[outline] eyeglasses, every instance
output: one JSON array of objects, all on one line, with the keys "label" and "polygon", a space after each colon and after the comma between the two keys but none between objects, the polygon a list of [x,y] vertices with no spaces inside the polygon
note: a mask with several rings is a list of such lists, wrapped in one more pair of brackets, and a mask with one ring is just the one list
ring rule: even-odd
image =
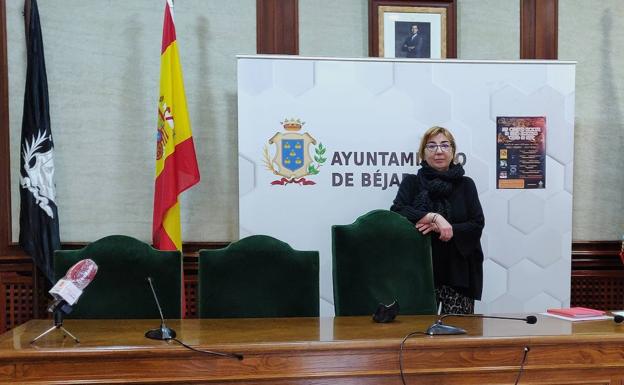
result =
[{"label": "eyeglasses", "polygon": [[452,146],[450,144],[446,143],[438,144],[430,143],[425,146],[425,147],[428,151],[432,152],[436,152],[438,148],[443,152],[449,152]]}]

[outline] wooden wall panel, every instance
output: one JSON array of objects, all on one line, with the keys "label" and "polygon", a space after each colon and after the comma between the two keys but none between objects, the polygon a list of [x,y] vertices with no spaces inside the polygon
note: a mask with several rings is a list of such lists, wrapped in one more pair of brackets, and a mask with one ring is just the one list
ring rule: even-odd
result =
[{"label": "wooden wall panel", "polygon": [[299,53],[298,46],[298,0],[257,0],[257,54],[285,54],[296,55]]},{"label": "wooden wall panel", "polygon": [[521,0],[520,21],[520,59],[557,59],[558,55],[558,0]]},{"label": "wooden wall panel", "polygon": [[606,310],[624,310],[624,264],[619,256],[620,242],[614,241],[583,241],[573,243],[572,250],[571,295],[571,306],[581,306]]},{"label": "wooden wall panel", "polygon": [[0,255],[5,255],[9,252],[8,248],[11,242],[11,213],[10,164],[9,118],[8,101],[8,76],[7,53],[6,3],[5,0],[0,0]]}]

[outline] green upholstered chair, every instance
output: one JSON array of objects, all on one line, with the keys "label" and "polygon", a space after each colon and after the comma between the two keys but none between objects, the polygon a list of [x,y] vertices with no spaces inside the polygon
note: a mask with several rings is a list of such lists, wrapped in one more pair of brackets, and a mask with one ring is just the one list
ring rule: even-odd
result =
[{"label": "green upholstered chair", "polygon": [[160,251],[143,242],[131,237],[120,235],[112,235],[98,240],[78,250],[59,250],[54,253],[54,272],[57,280],[64,276],[69,267],[82,259],[91,258],[98,266],[97,274],[78,301],[68,318],[160,318],[147,278],[151,276],[165,318],[181,318],[181,253],[177,251]]},{"label": "green upholstered chair", "polygon": [[319,251],[297,251],[286,243],[266,235],[254,235],[232,243],[223,249],[213,250],[199,250],[199,318],[241,318],[319,316]]},{"label": "green upholstered chair", "polygon": [[436,308],[432,269],[430,236],[422,236],[407,219],[396,213],[385,210],[374,210],[358,218],[353,224],[332,226],[334,303],[336,316],[361,315],[369,315],[374,313],[379,303],[389,304],[397,300],[400,307],[400,314],[436,314]]}]

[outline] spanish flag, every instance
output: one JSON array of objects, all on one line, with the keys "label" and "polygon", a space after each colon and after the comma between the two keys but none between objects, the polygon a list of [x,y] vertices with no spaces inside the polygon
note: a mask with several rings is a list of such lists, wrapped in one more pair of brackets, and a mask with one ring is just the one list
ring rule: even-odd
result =
[{"label": "spanish flag", "polygon": [[185,96],[182,71],[179,57],[172,9],[173,5],[172,0],[167,0],[165,10],[162,41],[161,60],[160,93],[158,104],[158,115],[155,186],[153,220],[153,243],[155,248],[163,250],[182,250],[180,217],[179,194],[196,184],[200,179]]}]

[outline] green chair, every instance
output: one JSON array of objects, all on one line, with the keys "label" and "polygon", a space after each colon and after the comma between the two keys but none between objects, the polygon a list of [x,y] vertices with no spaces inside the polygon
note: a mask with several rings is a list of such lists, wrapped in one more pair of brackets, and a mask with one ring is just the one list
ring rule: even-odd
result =
[{"label": "green chair", "polygon": [[131,237],[120,235],[113,235],[98,240],[78,250],[57,250],[54,254],[54,270],[56,280],[62,278],[68,269],[78,261],[89,258],[98,265],[98,271],[94,279],[74,306],[74,310],[66,317],[70,318],[107,318],[112,319],[135,318],[160,318],[147,278],[151,276],[165,318],[178,319],[181,314],[181,253],[177,251],[160,251],[143,242]]},{"label": "green chair", "polygon": [[250,318],[273,317],[311,317],[319,315],[319,253],[315,251],[297,251],[286,243],[266,235],[254,235],[232,243],[223,249],[213,250],[199,250],[199,318]]},{"label": "green chair", "polygon": [[334,303],[336,316],[369,315],[374,313],[379,303],[389,304],[397,300],[400,307],[400,314],[436,314],[436,303],[434,291],[430,240],[429,236],[422,236],[407,219],[396,213],[385,210],[374,210],[358,218],[353,224],[332,226]]}]

